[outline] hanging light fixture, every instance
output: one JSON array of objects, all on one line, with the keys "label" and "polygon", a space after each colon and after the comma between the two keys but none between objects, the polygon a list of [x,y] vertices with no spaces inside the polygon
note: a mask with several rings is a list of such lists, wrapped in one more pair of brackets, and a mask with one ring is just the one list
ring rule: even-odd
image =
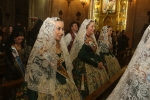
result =
[{"label": "hanging light fixture", "polygon": [[87,3],[87,0],[80,0],[81,3],[83,7],[84,9],[84,7]]},{"label": "hanging light fixture", "polygon": [[128,0],[128,1],[130,4],[130,6],[133,1],[134,0],[132,0]]},{"label": "hanging light fixture", "polygon": [[74,0],[72,0],[66,0],[68,4],[68,8],[69,6],[71,2],[72,1]]}]

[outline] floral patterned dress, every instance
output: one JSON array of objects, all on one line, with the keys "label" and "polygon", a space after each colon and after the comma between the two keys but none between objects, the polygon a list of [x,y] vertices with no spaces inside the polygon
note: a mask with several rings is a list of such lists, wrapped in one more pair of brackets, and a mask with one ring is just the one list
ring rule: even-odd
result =
[{"label": "floral patterned dress", "polygon": [[103,60],[105,66],[107,66],[107,71],[110,79],[113,75],[114,75],[121,69],[118,61],[116,58],[111,52],[108,48],[109,48],[104,42],[100,42],[99,45],[101,48],[100,55]]},{"label": "floral patterned dress", "polygon": [[[57,81],[56,79],[55,90],[55,95],[53,96],[49,94],[42,93],[30,90],[29,88],[28,92],[29,100],[38,100],[36,99],[41,100],[80,100],[82,99],[78,91],[78,90],[73,82],[66,78],[64,76],[57,72],[56,75],[56,77]],[[65,69],[66,69],[66,66],[64,61],[63,60],[62,64]],[[61,54],[57,55],[60,57],[61,57]]]},{"label": "floral patterned dress", "polygon": [[76,85],[79,91],[83,98],[84,98],[90,94],[99,87],[103,84],[108,80],[108,76],[105,69],[101,69],[100,71],[97,67],[98,66],[98,62],[101,62],[101,60],[100,56],[94,53],[90,46],[89,46],[85,44],[84,43],[78,54],[78,56],[73,62],[73,67],[74,65],[73,72],[73,77]]}]

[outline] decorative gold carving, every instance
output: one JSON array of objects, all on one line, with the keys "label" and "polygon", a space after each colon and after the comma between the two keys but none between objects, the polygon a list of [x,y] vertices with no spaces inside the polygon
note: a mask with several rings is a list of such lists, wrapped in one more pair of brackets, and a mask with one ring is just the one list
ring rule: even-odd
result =
[{"label": "decorative gold carving", "polygon": [[103,25],[112,26],[112,18],[111,17],[107,15],[107,16],[104,17],[103,21]]},{"label": "decorative gold carving", "polygon": [[[92,5],[92,6],[94,10],[92,13],[93,13],[92,16],[93,14],[92,18],[95,20],[96,30],[101,30],[102,26],[104,25],[108,25],[112,26],[112,27],[114,31],[119,30],[119,31],[124,30],[126,29],[127,13],[128,4],[128,0],[94,0],[94,5]],[[115,6],[114,8],[111,6],[108,7],[105,13],[103,13],[104,3],[106,1],[113,1],[115,2],[114,6]]]},{"label": "decorative gold carving", "polygon": [[118,0],[102,0],[102,6],[101,10],[102,8],[102,13],[115,13],[116,11],[116,7],[117,3],[116,5],[117,1]]}]

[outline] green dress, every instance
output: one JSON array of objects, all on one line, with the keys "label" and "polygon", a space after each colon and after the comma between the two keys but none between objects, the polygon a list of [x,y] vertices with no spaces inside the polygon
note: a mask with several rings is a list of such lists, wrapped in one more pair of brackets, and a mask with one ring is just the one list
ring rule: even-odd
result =
[{"label": "green dress", "polygon": [[84,98],[90,94],[99,87],[103,84],[108,80],[108,76],[105,69],[101,69],[100,71],[97,67],[98,66],[98,62],[101,62],[101,60],[100,56],[94,53],[91,47],[85,44],[84,43],[78,54],[78,56],[73,62],[73,67],[74,65],[73,72],[73,77],[76,85],[79,91],[83,98]]},{"label": "green dress", "polygon": [[100,55],[103,61],[105,66],[107,66],[106,69],[107,67],[107,71],[110,79],[113,75],[114,75],[121,69],[118,61],[114,55],[112,54],[108,48],[108,47],[105,43],[101,42],[99,43],[101,44],[99,44],[101,48],[100,47],[101,52],[100,50]]},{"label": "green dress", "polygon": [[[12,48],[8,46],[6,50],[6,57],[7,55],[6,59],[7,69],[5,75],[6,80],[9,81],[18,79],[22,77],[23,77],[22,73],[18,64],[12,55],[11,49]],[[24,66],[25,68],[28,60],[28,58],[30,54],[31,48],[25,44],[24,43],[24,48],[23,48],[19,50],[17,50],[17,51],[22,62]]]}]

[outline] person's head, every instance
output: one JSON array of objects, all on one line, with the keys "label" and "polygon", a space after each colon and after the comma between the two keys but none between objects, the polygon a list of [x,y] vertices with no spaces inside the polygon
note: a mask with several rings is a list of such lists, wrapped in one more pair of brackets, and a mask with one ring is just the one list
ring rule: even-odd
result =
[{"label": "person's head", "polygon": [[12,33],[13,29],[13,27],[11,25],[9,28],[9,33]]},{"label": "person's head", "polygon": [[6,32],[6,27],[4,27],[6,26],[2,27],[1,31],[2,29],[2,32]]},{"label": "person's head", "polygon": [[119,37],[120,33],[117,29],[116,34],[117,37],[118,35]]},{"label": "person's head", "polygon": [[70,30],[74,32],[77,32],[78,30],[78,23],[76,22],[71,22],[70,25]]},{"label": "person's head", "polygon": [[17,44],[22,44],[24,40],[25,37],[23,32],[16,32],[18,33],[14,34],[13,38],[14,36],[14,43]]},{"label": "person's head", "polygon": [[63,36],[64,32],[64,22],[62,20],[58,19],[55,21],[55,30],[54,28],[55,37],[56,41],[60,41],[62,36]]},{"label": "person's head", "polygon": [[18,25],[22,25],[21,24],[20,20],[17,20],[16,24]]},{"label": "person's head", "polygon": [[116,33],[114,32],[113,31],[112,36],[116,36]]},{"label": "person's head", "polygon": [[24,25],[24,30],[26,33],[26,27]]},{"label": "person's head", "polygon": [[126,30],[122,30],[121,33],[121,35],[124,35],[125,31]]},{"label": "person's head", "polygon": [[90,35],[94,34],[95,29],[95,25],[94,21],[90,21],[88,25],[86,27],[86,31],[87,35]]},{"label": "person's head", "polygon": [[111,36],[112,34],[112,27],[111,26],[107,26],[108,30],[107,29],[108,33],[108,36]]},{"label": "person's head", "polygon": [[19,25],[21,26],[17,26],[13,27],[12,35],[13,34],[15,34],[19,32],[24,32],[24,30],[23,26]]}]

